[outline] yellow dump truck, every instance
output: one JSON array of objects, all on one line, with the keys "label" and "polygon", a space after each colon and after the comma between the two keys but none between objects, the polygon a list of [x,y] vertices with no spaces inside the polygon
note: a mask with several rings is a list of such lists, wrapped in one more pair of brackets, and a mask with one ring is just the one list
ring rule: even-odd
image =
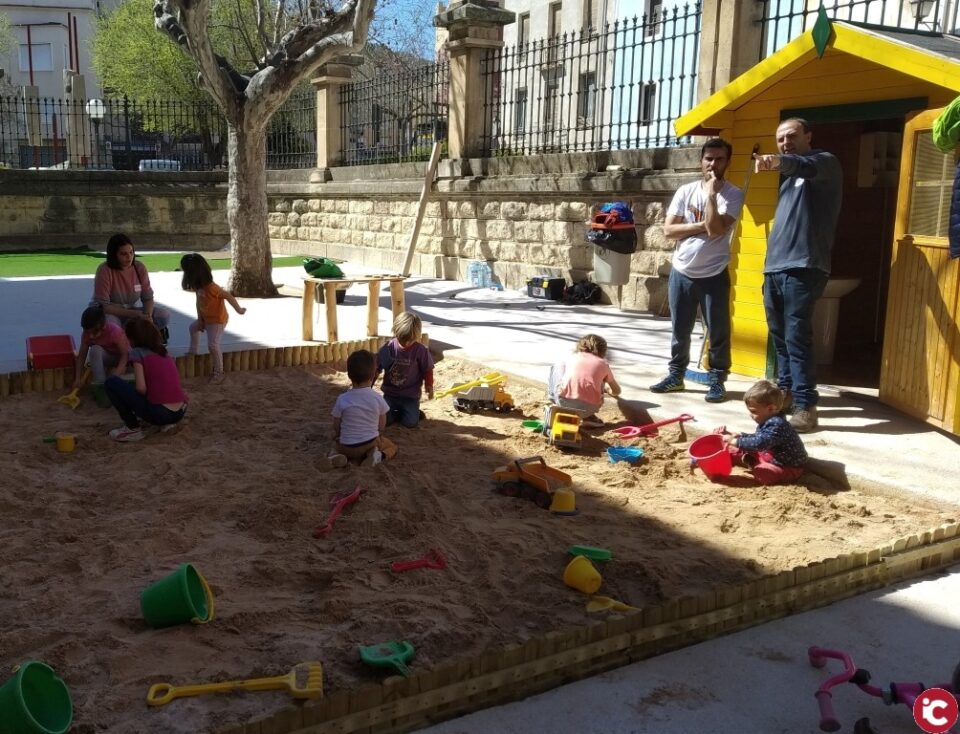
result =
[{"label": "yellow dump truck", "polygon": [[548,466],[541,455],[517,459],[505,466],[500,467],[494,471],[493,478],[498,492],[507,496],[529,499],[542,508],[550,508],[555,491],[569,487],[572,482],[571,476]]},{"label": "yellow dump truck", "polygon": [[437,399],[450,395],[454,395],[454,407],[458,410],[471,413],[480,410],[492,410],[505,413],[511,411],[514,407],[514,402],[512,396],[504,390],[503,385],[506,380],[506,376],[496,372],[491,372],[476,380],[456,385],[435,395]]}]

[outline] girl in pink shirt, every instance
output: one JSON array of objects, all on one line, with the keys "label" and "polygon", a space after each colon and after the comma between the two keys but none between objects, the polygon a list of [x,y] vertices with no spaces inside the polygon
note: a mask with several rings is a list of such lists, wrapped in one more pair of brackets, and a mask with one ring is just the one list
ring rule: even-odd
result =
[{"label": "girl in pink shirt", "polygon": [[553,404],[584,416],[583,423],[584,427],[596,427],[602,425],[602,421],[595,415],[602,405],[605,391],[614,397],[619,396],[621,390],[613,375],[610,367],[606,360],[607,346],[606,340],[596,334],[588,334],[578,341],[575,353],[551,369],[548,385],[548,394]]},{"label": "girl in pink shirt", "polygon": [[160,332],[152,322],[142,319],[135,319],[127,322],[125,331],[131,345],[130,360],[134,367],[135,385],[131,384],[120,377],[112,376],[105,381],[105,388],[108,396],[124,422],[124,426],[111,430],[109,436],[119,442],[139,441],[144,438],[143,423],[159,427],[161,431],[167,431],[178,425],[187,411],[187,396],[181,385],[176,364],[162,343]]}]

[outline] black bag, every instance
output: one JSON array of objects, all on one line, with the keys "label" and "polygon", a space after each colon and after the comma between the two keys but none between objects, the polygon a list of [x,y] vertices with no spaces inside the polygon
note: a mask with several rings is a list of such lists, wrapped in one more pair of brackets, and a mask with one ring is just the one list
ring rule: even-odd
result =
[{"label": "black bag", "polygon": [[638,240],[635,227],[631,225],[627,228],[605,229],[598,228],[589,230],[586,236],[587,240],[598,247],[621,254],[632,254],[636,252]]},{"label": "black bag", "polygon": [[598,285],[587,280],[583,280],[565,288],[563,295],[563,301],[568,304],[572,304],[587,305],[599,302],[601,295],[601,290]]}]

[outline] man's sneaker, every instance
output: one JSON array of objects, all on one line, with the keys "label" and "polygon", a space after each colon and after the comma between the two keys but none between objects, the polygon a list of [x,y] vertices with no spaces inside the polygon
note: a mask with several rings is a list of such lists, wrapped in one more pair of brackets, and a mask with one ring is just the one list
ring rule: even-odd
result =
[{"label": "man's sneaker", "polygon": [[671,374],[655,384],[649,387],[650,392],[655,393],[661,393],[680,392],[685,390],[685,385],[682,377]]},{"label": "man's sneaker", "polygon": [[788,419],[790,423],[798,433],[806,433],[814,430],[818,428],[818,419],[817,408],[814,406],[804,407],[798,406],[795,411]]},{"label": "man's sneaker", "polygon": [[123,425],[122,427],[111,430],[109,433],[110,438],[119,442],[133,442],[141,440],[146,436],[141,428],[131,429]]},{"label": "man's sneaker", "polygon": [[724,402],[727,398],[726,391],[723,382],[718,379],[711,378],[707,393],[704,398],[706,402],[715,403]]}]

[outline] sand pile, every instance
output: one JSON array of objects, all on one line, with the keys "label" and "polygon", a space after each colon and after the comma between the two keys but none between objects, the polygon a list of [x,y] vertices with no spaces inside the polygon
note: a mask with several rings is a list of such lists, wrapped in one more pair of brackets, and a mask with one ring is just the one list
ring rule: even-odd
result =
[{"label": "sand pile", "polygon": [[[455,412],[449,398],[422,405],[429,419],[416,429],[388,429],[401,451],[395,461],[380,466],[320,472],[315,460],[326,452],[332,402],[349,383],[343,373],[319,366],[233,374],[218,388],[198,380],[187,385],[192,397],[188,424],[176,435],[152,435],[139,444],[116,445],[105,434],[120,423],[112,411],[97,409],[89,398],[73,413],[47,395],[12,396],[0,402],[4,483],[0,495],[0,671],[29,658],[47,661],[65,678],[75,701],[75,731],[151,734],[208,731],[240,723],[284,707],[290,699],[283,692],[187,698],[153,709],[143,702],[152,683],[186,684],[283,674],[305,659],[323,661],[328,692],[384,676],[358,663],[357,645],[406,638],[417,647],[417,670],[589,620],[585,597],[560,583],[569,544],[610,547],[616,560],[603,566],[603,593],[639,607],[878,544],[955,519],[935,508],[808,475],[797,486],[758,488],[741,475],[722,487],[691,471],[685,451],[690,439],[675,426],[639,443],[647,451],[643,464],[608,464],[604,450],[614,437],[600,428],[587,435],[581,453],[562,453],[520,426],[522,417],[541,417],[542,389],[511,381],[506,385],[520,409],[511,414]],[[151,631],[139,615],[139,591],[183,562],[193,562],[211,582],[219,613],[212,624]],[[574,478],[579,516],[561,519],[525,501],[492,493],[491,471],[515,457],[538,455]],[[328,517],[330,497],[361,485],[362,500],[343,514],[327,538],[313,539],[313,530]],[[391,573],[390,562],[419,557],[432,547],[443,551],[448,569]],[[445,360],[437,368],[438,387],[474,378],[485,369]],[[77,452],[63,455],[41,440],[61,429],[79,434]],[[626,423],[613,403],[600,414],[612,426]]]}]

